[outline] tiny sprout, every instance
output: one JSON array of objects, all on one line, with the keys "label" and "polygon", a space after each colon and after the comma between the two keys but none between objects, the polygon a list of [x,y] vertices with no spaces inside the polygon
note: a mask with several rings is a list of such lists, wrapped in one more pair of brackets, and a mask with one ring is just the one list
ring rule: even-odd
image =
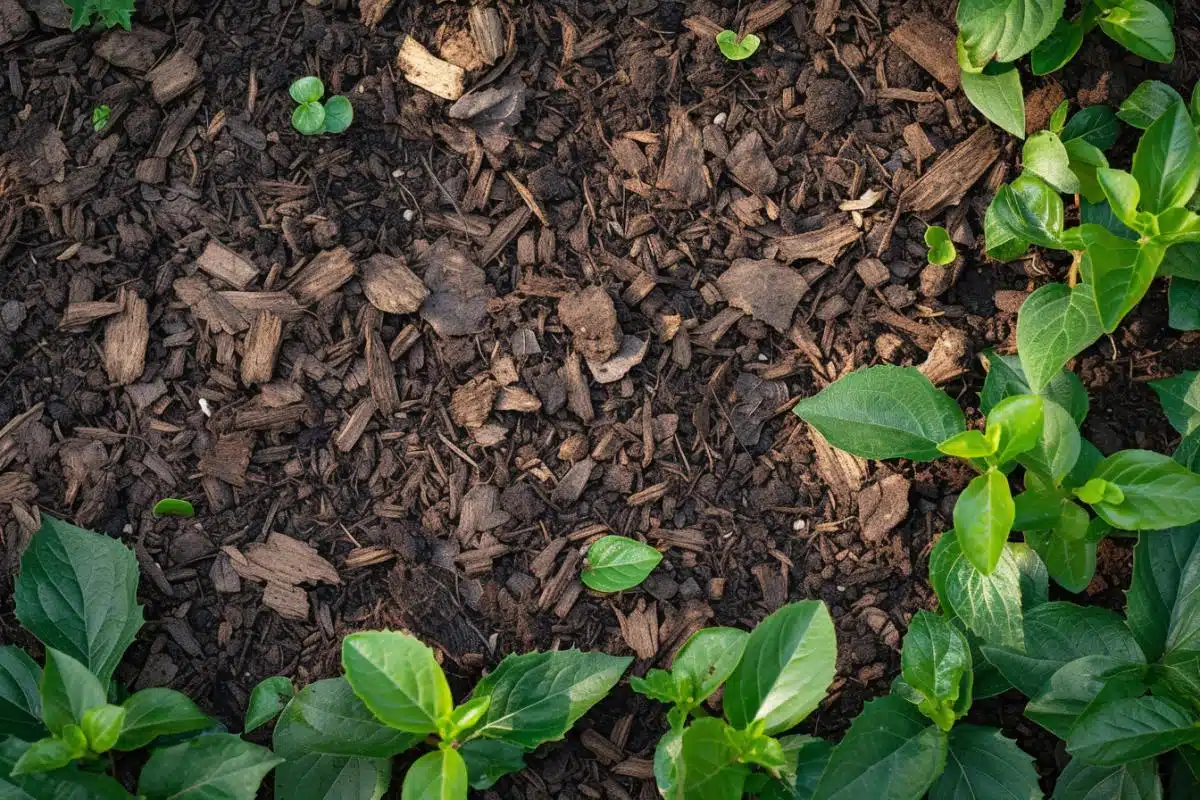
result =
[{"label": "tiny sprout", "polygon": [[91,120],[94,131],[98,133],[102,131],[107,127],[111,113],[110,106],[102,104],[93,108]]},{"label": "tiny sprout", "polygon": [[189,501],[172,498],[164,498],[156,503],[153,509],[153,513],[157,516],[168,516],[189,518],[195,516],[195,511],[193,506]]},{"label": "tiny sprout", "polygon": [[947,265],[954,261],[957,256],[957,251],[946,229],[940,226],[928,226],[923,237],[928,248],[928,260],[930,264],[939,265]]},{"label": "tiny sprout", "polygon": [[755,34],[747,34],[739,41],[736,31],[726,29],[716,35],[716,42],[723,55],[730,61],[739,61],[747,59],[755,53],[761,44],[761,39]]},{"label": "tiny sprout", "polygon": [[292,126],[303,135],[319,135],[325,133],[340,133],[346,130],[353,120],[353,107],[346,97],[338,95],[321,102],[324,92],[323,82],[315,76],[306,76],[295,81],[289,88],[289,93],[293,100],[298,104],[292,115]]}]

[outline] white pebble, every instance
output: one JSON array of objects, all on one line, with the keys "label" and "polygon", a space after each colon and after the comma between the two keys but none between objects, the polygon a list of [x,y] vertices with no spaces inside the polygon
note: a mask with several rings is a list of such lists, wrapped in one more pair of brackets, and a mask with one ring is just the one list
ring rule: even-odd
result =
[{"label": "white pebble", "polygon": [[204,398],[199,398],[199,407],[203,414],[207,417],[212,417],[212,409],[208,401]]},{"label": "white pebble", "polygon": [[805,529],[806,523],[804,519],[798,517],[793,523],[792,527],[794,531],[801,531]]},{"label": "white pebble", "polygon": [[726,112],[720,112],[715,116],[713,120],[713,124],[719,126],[723,126],[727,120],[727,116]]},{"label": "white pebble", "polygon": [[405,209],[402,215],[405,221],[410,222],[414,220],[416,216],[416,212],[411,209]]}]

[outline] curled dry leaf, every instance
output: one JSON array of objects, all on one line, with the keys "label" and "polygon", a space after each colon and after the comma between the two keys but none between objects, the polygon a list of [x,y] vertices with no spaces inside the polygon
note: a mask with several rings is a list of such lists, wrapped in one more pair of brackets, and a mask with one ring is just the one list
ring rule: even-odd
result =
[{"label": "curled dry leaf", "polygon": [[640,364],[644,359],[648,351],[649,341],[640,339],[635,336],[625,336],[616,355],[606,361],[600,362],[588,360],[588,366],[594,379],[603,384],[613,383],[625,377],[632,368]]},{"label": "curled dry leaf", "polygon": [[448,111],[450,118],[464,122],[486,139],[499,139],[505,144],[520,119],[525,107],[528,90],[519,77],[513,76],[498,85],[470,91],[462,96]]}]

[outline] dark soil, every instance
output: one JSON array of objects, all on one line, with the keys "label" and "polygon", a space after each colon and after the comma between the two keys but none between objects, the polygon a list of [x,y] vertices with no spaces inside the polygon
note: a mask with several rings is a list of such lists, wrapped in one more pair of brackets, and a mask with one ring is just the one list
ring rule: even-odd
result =
[{"label": "dark soil", "polygon": [[[787,408],[845,371],[872,363],[923,364],[939,339],[966,349],[940,364],[946,388],[970,408],[983,382],[979,351],[1011,348],[1020,296],[1068,269],[1041,256],[1001,266],[982,256],[982,217],[994,187],[1016,171],[1019,146],[997,134],[994,158],[952,170],[922,214],[897,213],[897,199],[982,125],[971,106],[892,44],[888,34],[922,13],[948,21],[952,3],[861,0],[755,3],[740,12],[713,2],[499,3],[507,44],[493,67],[473,49],[466,4],[397,3],[371,31],[350,2],[141,0],[132,36],[71,35],[55,2],[0,0],[35,13],[24,34],[1,14],[0,169],[0,426],[0,433],[1,638],[23,642],[6,598],[37,508],[121,538],[138,551],[148,622],[119,673],[132,686],[168,685],[187,692],[236,730],[251,686],[273,673],[304,683],[337,673],[340,636],[362,628],[404,628],[436,647],[459,693],[508,652],[571,646],[637,656],[636,674],[664,661],[692,630],[707,624],[749,627],[786,601],[824,599],[839,628],[839,676],[805,730],[837,738],[867,699],[887,692],[910,615],[936,603],[926,579],[927,557],[969,475],[951,465],[842,463],[821,452]],[[1170,450],[1174,436],[1145,381],[1200,366],[1200,337],[1167,330],[1164,292],[1157,288],[1120,330],[1080,358],[1076,366],[1094,394],[1085,434],[1105,452],[1131,446]],[[622,688],[487,798],[655,798],[648,760],[664,724],[662,708]],[[1028,82],[1044,102],[1113,103],[1148,75],[1188,88],[1200,75],[1200,25],[1181,8],[1177,64],[1153,69],[1093,36],[1065,75]],[[473,59],[465,83],[525,100],[516,124],[450,118],[449,103],[407,83],[394,58],[404,31],[434,51]],[[666,550],[662,566],[638,591],[594,596],[577,582],[581,548],[606,530],[643,539]],[[283,601],[233,570],[233,558],[277,532],[312,546],[339,578],[285,589]],[[290,127],[289,82],[310,73],[352,100],[357,118],[346,134],[305,139]],[[971,718],[1001,726],[1036,758],[1049,786],[1062,760],[1054,740],[1020,718],[1019,699],[982,702]],[[909,514],[864,538],[858,495],[892,473],[909,483]],[[787,260],[805,279],[788,291],[718,279],[737,258]],[[1109,542],[1085,601],[1121,607],[1130,572],[1129,547]],[[433,293],[424,312],[372,294],[367,275],[408,266]],[[710,33],[742,24],[765,38],[759,54],[739,65],[722,60]],[[947,271],[923,270],[925,224],[946,225],[964,257]],[[194,520],[155,519],[149,510],[162,496],[188,497],[199,510]],[[581,356],[604,359],[617,347],[633,368],[601,384]],[[595,286],[614,304],[572,302],[559,300]],[[111,106],[109,127],[93,132],[92,107]],[[210,255],[234,273],[199,270]],[[205,254],[213,240],[242,257]]]}]

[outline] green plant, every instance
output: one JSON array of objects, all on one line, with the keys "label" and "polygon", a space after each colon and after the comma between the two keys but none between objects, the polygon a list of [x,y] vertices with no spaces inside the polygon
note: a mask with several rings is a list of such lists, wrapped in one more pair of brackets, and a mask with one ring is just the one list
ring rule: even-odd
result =
[{"label": "green plant", "polygon": [[957,256],[957,250],[949,234],[945,228],[940,226],[928,226],[925,232],[924,239],[928,249],[927,257],[929,264],[940,265],[947,265],[953,262]]},{"label": "green plant", "polygon": [[341,643],[344,677],[319,681],[304,688],[284,707],[273,733],[274,752],[287,760],[276,771],[275,795],[293,800],[313,800],[331,797],[381,798],[391,781],[392,757],[431,740],[438,748],[418,758],[404,778],[401,795],[405,800],[466,798],[468,787],[486,789],[502,776],[524,768],[523,756],[543,743],[562,739],[575,722],[616,684],[632,659],[574,650],[510,655],[476,685],[470,697],[456,706],[445,676],[431,649],[406,633],[389,631],[351,633]]},{"label": "green plant", "polygon": [[49,797],[130,798],[122,786],[103,772],[106,753],[152,749],[138,780],[139,796],[151,799],[177,797],[200,786],[209,787],[207,797],[252,800],[264,776],[279,762],[268,750],[224,732],[185,695],[166,688],[147,688],[125,697],[111,676],[144,620],[136,598],[138,567],[134,553],[117,541],[45,515],[23,556],[14,594],[17,619],[46,646],[44,669],[16,646],[0,647],[0,736],[0,797]]},{"label": "green plant", "polygon": [[293,112],[292,119],[293,128],[305,135],[336,134],[345,131],[353,121],[353,107],[346,97],[340,95],[332,96],[322,104],[325,88],[323,82],[316,76],[305,76],[292,83],[289,89],[289,94],[298,105]]},{"label": "green plant", "polygon": [[190,518],[196,514],[194,508],[190,501],[172,498],[164,498],[156,503],[153,509],[153,513],[157,516],[169,516]]},{"label": "green plant", "polygon": [[1015,61],[1029,53],[1033,74],[1044,75],[1062,68],[1078,51],[1085,35],[1096,27],[1130,51],[1153,62],[1168,63],[1174,59],[1173,12],[1170,0],[1085,0],[1079,13],[1071,19],[1064,18],[1065,0],[961,0],[957,12],[958,35],[956,43],[963,89],[974,106],[987,118],[1016,137],[1025,137],[1025,116],[1023,92]]},{"label": "green plant", "polygon": [[91,123],[95,132],[99,133],[105,129],[108,125],[111,113],[111,108],[107,105],[99,105],[93,108],[91,119]]},{"label": "green plant", "polygon": [[[671,706],[667,716],[670,729],[660,740],[655,751],[654,772],[659,791],[670,800],[737,800],[747,791],[765,798],[787,798],[811,783],[820,772],[831,749],[827,743],[805,735],[776,736],[795,727],[818,706],[835,675],[836,639],[833,624],[823,602],[803,601],[786,605],[763,620],[751,633],[729,628],[702,629],[691,636],[676,654],[670,670],[651,669],[644,678],[631,678],[633,690]],[[723,717],[708,716],[702,706],[723,684]],[[763,772],[751,773],[751,766],[761,767]]]},{"label": "green plant", "polygon": [[739,61],[747,59],[757,51],[761,44],[761,38],[750,32],[740,39],[735,31],[726,29],[716,35],[716,44],[725,58],[731,61]]},{"label": "green plant", "polygon": [[628,537],[610,535],[600,538],[588,548],[585,567],[581,575],[581,580],[587,587],[600,592],[617,592],[638,586],[662,560],[662,554],[653,548]]},{"label": "green plant", "polygon": [[72,12],[69,29],[76,31],[91,24],[94,16],[101,27],[110,28],[118,25],[126,30],[131,30],[131,17],[134,11],[134,0],[64,0]]}]

